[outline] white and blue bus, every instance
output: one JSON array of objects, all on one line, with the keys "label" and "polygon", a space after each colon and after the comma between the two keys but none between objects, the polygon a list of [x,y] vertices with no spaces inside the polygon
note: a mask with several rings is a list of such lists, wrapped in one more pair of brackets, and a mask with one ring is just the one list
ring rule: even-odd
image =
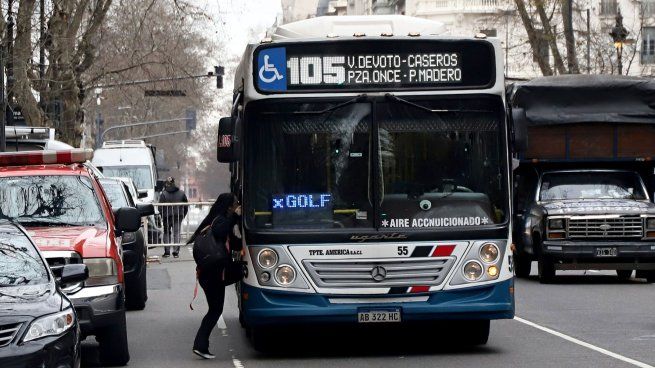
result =
[{"label": "white and blue bus", "polygon": [[444,36],[441,23],[403,16],[321,17],[280,26],[273,37],[248,46],[236,74],[232,114],[219,123],[217,154],[220,162],[230,162],[232,188],[243,204],[242,230],[248,274],[238,288],[241,320],[258,348],[266,344],[267,332],[294,324],[422,323],[428,321],[459,320],[471,344],[484,344],[488,340],[490,320],[514,318],[514,307],[510,213],[510,136],[505,109],[503,65],[500,42],[481,36],[466,38]]}]

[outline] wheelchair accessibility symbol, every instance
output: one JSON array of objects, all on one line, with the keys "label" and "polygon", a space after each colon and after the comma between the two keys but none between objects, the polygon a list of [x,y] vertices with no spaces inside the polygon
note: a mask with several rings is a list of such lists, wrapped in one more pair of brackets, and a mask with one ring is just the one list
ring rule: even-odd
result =
[{"label": "wheelchair accessibility symbol", "polygon": [[276,48],[263,49],[258,56],[257,72],[259,89],[265,91],[284,91],[287,89],[286,76],[286,50],[283,46]]},{"label": "wheelchair accessibility symbol", "polygon": [[[260,68],[259,72],[259,76],[262,81],[266,83],[270,83],[279,80],[283,79],[283,77],[278,71],[274,65],[269,63],[269,55],[264,55],[264,65]],[[269,77],[265,77],[265,72],[274,73]]]}]

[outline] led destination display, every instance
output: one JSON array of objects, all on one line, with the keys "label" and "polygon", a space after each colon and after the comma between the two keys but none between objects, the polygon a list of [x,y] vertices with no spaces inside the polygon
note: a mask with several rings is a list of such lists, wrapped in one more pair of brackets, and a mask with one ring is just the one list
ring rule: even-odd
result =
[{"label": "led destination display", "polygon": [[471,41],[378,41],[363,42],[340,42],[279,45],[259,49],[256,56],[255,77],[257,88],[263,92],[323,91],[401,89],[470,88],[483,88],[492,85],[495,74],[495,66],[492,47],[490,43]]}]

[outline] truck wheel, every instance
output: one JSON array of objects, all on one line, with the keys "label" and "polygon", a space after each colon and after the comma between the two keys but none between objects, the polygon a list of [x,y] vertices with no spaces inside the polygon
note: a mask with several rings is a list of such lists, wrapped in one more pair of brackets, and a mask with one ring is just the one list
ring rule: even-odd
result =
[{"label": "truck wheel", "polygon": [[646,282],[651,283],[655,283],[655,270],[638,270],[636,273],[635,277],[638,278],[646,279]]},{"label": "truck wheel", "polygon": [[632,275],[633,270],[616,270],[617,275],[620,281],[626,281],[630,279]]},{"label": "truck wheel", "polygon": [[96,338],[99,344],[99,359],[102,366],[126,366],[130,359],[127,336],[125,315],[124,311],[118,323],[104,328],[96,334]]},{"label": "truck wheel", "polygon": [[552,283],[554,280],[556,274],[555,269],[554,263],[549,259],[547,257],[541,256],[538,261],[538,274],[540,283],[545,284]]},{"label": "truck wheel", "polygon": [[529,278],[531,271],[531,267],[532,261],[528,255],[520,255],[515,252],[513,257],[514,263],[514,267],[515,273],[518,278]]},{"label": "truck wheel", "polygon": [[145,309],[147,298],[148,300],[147,289],[147,275],[145,263],[144,264],[140,274],[139,279],[134,282],[131,287],[126,289],[126,308],[129,310],[141,310]]}]

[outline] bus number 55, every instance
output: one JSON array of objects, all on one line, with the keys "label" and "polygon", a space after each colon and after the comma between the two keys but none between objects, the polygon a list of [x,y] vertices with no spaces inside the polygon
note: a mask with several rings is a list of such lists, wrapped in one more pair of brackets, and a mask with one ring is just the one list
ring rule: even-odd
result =
[{"label": "bus number 55", "polygon": [[398,246],[398,255],[403,256],[409,255],[408,254],[408,246]]},{"label": "bus number 55", "polygon": [[343,84],[345,81],[345,56],[339,56],[321,57],[317,56],[309,56],[305,57],[293,57],[289,58],[287,65],[290,75],[290,85],[307,84],[313,84],[317,85],[324,84]]}]

